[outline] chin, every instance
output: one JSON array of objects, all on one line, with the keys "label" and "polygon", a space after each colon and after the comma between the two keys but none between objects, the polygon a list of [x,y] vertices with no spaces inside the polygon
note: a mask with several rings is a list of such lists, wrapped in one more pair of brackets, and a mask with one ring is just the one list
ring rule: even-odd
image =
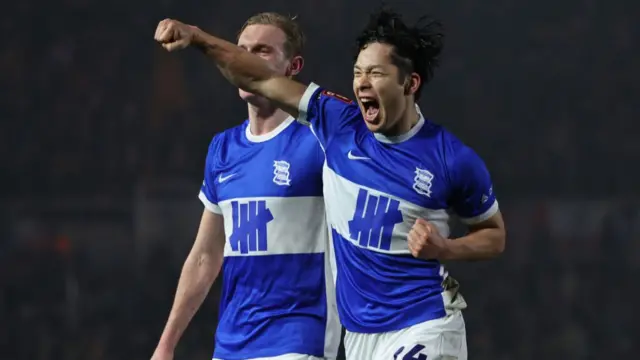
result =
[{"label": "chin", "polygon": [[244,91],[245,90],[239,90],[239,95],[241,99],[248,102],[249,101],[258,97],[258,96],[252,93]]},{"label": "chin", "polygon": [[239,94],[242,100],[243,100],[249,104],[258,107],[262,107],[269,104],[268,100],[258,95],[240,90]]},{"label": "chin", "polygon": [[365,124],[369,131],[376,133],[377,133],[381,132],[383,127],[382,124],[378,123],[373,123],[365,121]]}]

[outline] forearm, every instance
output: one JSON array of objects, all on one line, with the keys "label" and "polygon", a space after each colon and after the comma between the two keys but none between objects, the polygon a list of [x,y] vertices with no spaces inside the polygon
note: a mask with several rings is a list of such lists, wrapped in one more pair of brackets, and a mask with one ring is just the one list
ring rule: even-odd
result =
[{"label": "forearm", "polygon": [[160,340],[160,346],[173,350],[193,317],[202,304],[219,272],[221,267],[221,259],[209,254],[203,253],[191,253],[184,264],[178,285],[172,309]]},{"label": "forearm", "polygon": [[307,86],[297,82],[275,71],[267,61],[229,42],[208,34],[198,28],[194,28],[194,35],[192,44],[214,61],[225,78],[235,86],[246,91],[262,96],[268,99],[279,108],[295,117],[298,117],[298,106]]},{"label": "forearm", "polygon": [[474,231],[465,236],[450,240],[447,245],[447,249],[443,257],[446,260],[483,260],[492,258],[498,256],[504,251],[505,245],[505,233],[504,229],[498,228],[486,228]]},{"label": "forearm", "polygon": [[214,61],[225,77],[234,85],[244,90],[255,93],[259,91],[259,83],[278,76],[278,74],[269,66],[268,62],[257,56],[246,51],[234,44],[206,33],[198,28],[194,28],[194,36],[192,44],[199,49]]}]

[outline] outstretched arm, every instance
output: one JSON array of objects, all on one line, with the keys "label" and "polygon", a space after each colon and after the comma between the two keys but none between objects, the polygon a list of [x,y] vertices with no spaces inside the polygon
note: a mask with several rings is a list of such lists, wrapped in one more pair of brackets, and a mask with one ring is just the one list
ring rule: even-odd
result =
[{"label": "outstretched arm", "polygon": [[211,35],[194,26],[188,25],[172,19],[165,19],[158,24],[154,38],[168,51],[174,51],[186,48],[191,45],[199,49],[214,61],[224,76],[234,85],[244,90],[267,98],[284,111],[297,118],[299,114],[298,106],[308,86],[284,76],[280,75],[271,68],[268,62],[257,56],[248,52],[232,43]]}]

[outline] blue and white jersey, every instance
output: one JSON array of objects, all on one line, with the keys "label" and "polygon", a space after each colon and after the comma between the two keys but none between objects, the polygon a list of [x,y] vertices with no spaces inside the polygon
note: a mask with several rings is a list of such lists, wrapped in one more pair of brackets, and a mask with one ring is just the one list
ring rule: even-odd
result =
[{"label": "blue and white jersey", "polygon": [[336,284],[337,303],[341,322],[348,331],[362,333],[379,333],[403,329],[419,323],[445,316],[447,312],[463,308],[467,305],[457,292],[458,284],[449,277],[439,262],[413,258],[408,248],[407,236],[416,219],[423,218],[434,224],[445,239],[449,236],[449,213],[453,210],[465,223],[472,224],[486,220],[499,210],[487,169],[476,153],[443,128],[426,120],[421,115],[418,123],[406,134],[392,138],[373,133],[368,130],[357,105],[347,99],[311,84],[301,100],[299,121],[310,126],[325,152],[326,160],[323,171],[324,193],[328,221],[332,232],[337,267]]},{"label": "blue and white jersey", "polygon": [[324,252],[329,243],[322,191],[322,170],[324,155],[315,138],[308,128],[290,118],[269,134],[257,136],[251,134],[248,120],[242,125],[225,131],[215,136],[211,142],[206,160],[205,177],[199,197],[208,210],[223,216],[226,240],[222,273],[223,277],[219,324],[216,333],[214,358],[229,360],[268,357],[291,353],[306,354],[319,357],[335,357],[338,350],[340,331],[331,272],[325,262]]}]

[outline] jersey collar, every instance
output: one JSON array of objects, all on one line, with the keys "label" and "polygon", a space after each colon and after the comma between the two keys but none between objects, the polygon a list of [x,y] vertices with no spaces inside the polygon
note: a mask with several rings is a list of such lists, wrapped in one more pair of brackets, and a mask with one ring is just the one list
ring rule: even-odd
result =
[{"label": "jersey collar", "polygon": [[417,134],[424,125],[425,119],[418,105],[416,103],[415,106],[419,116],[419,119],[415,126],[412,127],[407,133],[395,136],[386,136],[382,134],[378,133],[374,133],[375,138],[382,143],[395,144],[399,143],[404,142],[410,139],[416,134]]},{"label": "jersey collar", "polygon": [[252,135],[250,128],[250,123],[251,122],[247,121],[247,127],[246,125],[245,133],[247,140],[251,142],[258,143],[264,142],[272,139],[283,131],[296,120],[290,116],[287,118],[273,130],[267,133],[259,135]]}]

